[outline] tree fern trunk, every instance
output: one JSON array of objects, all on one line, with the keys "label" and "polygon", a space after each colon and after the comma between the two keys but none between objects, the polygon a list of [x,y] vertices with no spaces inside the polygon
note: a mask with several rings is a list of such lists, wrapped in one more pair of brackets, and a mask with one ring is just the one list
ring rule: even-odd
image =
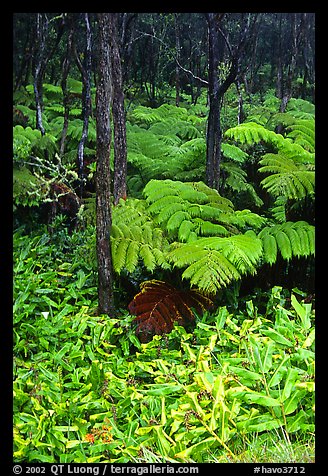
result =
[{"label": "tree fern trunk", "polygon": [[110,242],[111,222],[110,187],[110,149],[111,141],[110,118],[111,91],[110,70],[109,39],[108,27],[110,19],[108,13],[98,13],[99,33],[99,57],[98,72],[99,76],[97,85],[96,102],[97,142],[96,196],[96,240],[98,267],[98,309],[100,314],[104,313],[110,315],[113,313],[113,299],[112,284],[113,278],[111,250]]}]

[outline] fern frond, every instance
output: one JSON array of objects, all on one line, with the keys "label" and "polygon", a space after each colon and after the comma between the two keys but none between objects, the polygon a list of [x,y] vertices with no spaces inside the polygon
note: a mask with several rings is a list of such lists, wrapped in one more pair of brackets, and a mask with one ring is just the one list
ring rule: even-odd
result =
[{"label": "fern frond", "polygon": [[250,146],[262,142],[270,145],[274,147],[276,151],[282,154],[286,157],[305,163],[313,163],[314,159],[314,153],[310,152],[297,143],[293,142],[291,138],[287,138],[268,129],[261,125],[254,122],[246,122],[229,129],[225,133],[225,137],[241,142],[243,144]]},{"label": "fern frond", "polygon": [[194,182],[190,183],[167,180],[162,181],[152,180],[145,186],[144,193],[149,204],[148,211],[154,218],[155,222],[159,224],[174,236],[184,240],[194,239],[194,233],[201,235],[210,233],[210,226],[203,225],[208,222],[212,224],[212,232],[226,235],[230,233],[226,228],[222,219],[229,214],[233,215],[232,203],[228,200],[220,196],[216,190],[211,189],[204,184]]},{"label": "fern frond", "polygon": [[261,166],[259,172],[272,174],[261,181],[261,185],[270,193],[274,196],[277,197],[281,195],[291,199],[300,199],[313,194],[315,189],[315,172],[312,170],[308,170],[303,167],[296,165],[293,160],[289,159],[282,155],[278,154],[266,154],[260,162]]},{"label": "fern frond", "polygon": [[231,282],[235,280],[239,280],[241,276],[234,266],[220,253],[214,250],[205,250],[203,249],[197,253],[198,259],[187,267],[182,276],[183,279],[188,279],[192,285],[196,286],[204,292],[210,295],[214,295],[217,291],[223,287],[225,287]]},{"label": "fern frond", "polygon": [[165,255],[169,245],[161,229],[156,227],[146,211],[144,200],[128,199],[125,201],[121,199],[117,206],[113,207],[111,237],[113,268],[119,275],[124,268],[129,272],[133,272],[141,260],[149,271],[153,271],[157,265],[167,270],[170,266],[166,259]]},{"label": "fern frond", "polygon": [[227,143],[222,143],[221,146],[221,150],[223,154],[226,158],[239,163],[243,163],[247,160],[248,156],[248,154],[244,151],[235,145]]},{"label": "fern frond", "polygon": [[282,224],[266,227],[257,235],[263,241],[263,256],[264,262],[272,264],[276,261],[278,250],[284,259],[289,260],[294,257],[307,257],[314,254],[315,252],[314,240],[315,232],[314,226],[310,225],[304,221],[300,221],[296,222],[286,222]]},{"label": "fern frond", "polygon": [[222,237],[201,238],[191,243],[183,244],[169,252],[168,259],[177,267],[187,267],[183,273],[182,277],[190,280],[191,284],[208,293],[216,293],[220,288],[228,285],[231,281],[240,279],[243,274],[250,273],[254,273],[262,254],[262,242],[255,236],[245,234],[221,238]]},{"label": "fern frond", "polygon": [[194,310],[200,313],[210,308],[213,304],[212,300],[195,290],[185,291],[178,290],[169,284],[162,281],[153,280],[142,283],[140,287],[141,291],[134,298],[128,306],[130,313],[137,316],[132,323],[136,326],[136,333],[142,342],[148,342],[156,334],[160,335],[171,331],[175,322],[181,325],[185,325],[195,320]]},{"label": "fern frond", "polygon": [[288,129],[290,131],[287,135],[287,137],[292,138],[294,142],[298,144],[310,152],[315,153],[315,124],[314,120],[297,120],[294,124],[289,126]]}]

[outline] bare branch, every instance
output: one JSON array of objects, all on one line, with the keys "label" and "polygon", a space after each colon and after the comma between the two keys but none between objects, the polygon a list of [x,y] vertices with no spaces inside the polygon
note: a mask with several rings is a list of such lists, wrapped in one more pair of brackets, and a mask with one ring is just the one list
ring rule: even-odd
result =
[{"label": "bare branch", "polygon": [[141,34],[140,35],[137,39],[147,36],[157,40],[168,50],[167,53],[168,54],[173,58],[180,69],[186,73],[192,76],[192,78],[198,81],[205,86],[208,87],[208,81],[196,75],[190,70],[183,67],[180,63],[176,55],[171,51],[170,50],[169,46],[161,39],[156,36],[156,35],[148,33],[137,31]]}]

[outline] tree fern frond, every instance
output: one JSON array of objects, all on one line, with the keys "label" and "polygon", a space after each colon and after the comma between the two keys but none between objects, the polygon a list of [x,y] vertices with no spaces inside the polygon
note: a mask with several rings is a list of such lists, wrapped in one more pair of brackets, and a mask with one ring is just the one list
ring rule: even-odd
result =
[{"label": "tree fern frond", "polygon": [[288,132],[287,137],[292,138],[294,142],[300,145],[305,149],[313,153],[315,152],[315,124],[314,120],[300,120],[295,122],[295,124],[289,126],[288,129],[291,132]]},{"label": "tree fern frond", "polygon": [[261,142],[266,143],[274,147],[278,153],[281,153],[285,156],[304,163],[313,163],[314,159],[314,153],[308,151],[299,144],[294,142],[291,138],[286,138],[282,135],[268,129],[263,126],[253,122],[246,122],[229,129],[225,133],[225,137],[242,143],[250,146]]},{"label": "tree fern frond", "polygon": [[277,243],[278,248],[283,258],[283,259],[290,260],[293,255],[292,247],[291,242],[289,238],[289,236],[284,230],[280,229],[281,230],[276,231],[275,236]]},{"label": "tree fern frond", "polygon": [[150,271],[154,270],[156,266],[156,258],[152,252],[151,247],[147,244],[142,244],[139,249],[139,254],[142,259],[144,263],[146,268]]},{"label": "tree fern frond", "polygon": [[183,273],[181,278],[190,280],[190,283],[209,295],[213,295],[220,289],[227,286],[231,281],[240,279],[241,276],[233,265],[220,253],[214,250],[202,250],[202,253],[197,253],[201,255],[198,260],[187,267]]},{"label": "tree fern frond", "polygon": [[[259,232],[258,236],[263,242],[263,258],[265,262],[272,264],[275,262],[278,250],[284,259],[288,260],[294,257],[307,257],[315,254],[314,237],[315,230],[313,226],[304,221],[299,221],[297,222],[286,222],[282,224],[266,227]],[[275,239],[276,245],[273,242]]]},{"label": "tree fern frond", "polygon": [[261,181],[261,185],[268,190],[269,193],[276,197],[282,195],[288,198],[295,199],[300,199],[306,196],[314,193],[315,181],[315,172],[312,170],[308,170],[301,166],[296,165],[293,161],[280,154],[266,154],[260,162],[261,166],[259,172],[272,174]]},{"label": "tree fern frond", "polygon": [[141,290],[129,304],[129,312],[137,316],[132,323],[136,325],[136,332],[142,342],[148,342],[156,334],[163,334],[171,331],[175,321],[182,326],[194,321],[195,317],[193,309],[197,312],[203,312],[213,305],[213,301],[196,290],[181,291],[162,281],[153,280],[141,283]]},{"label": "tree fern frond", "polygon": [[191,235],[191,234],[195,228],[195,223],[187,219],[182,221],[179,227],[178,233],[178,237],[179,241],[184,242],[188,242],[193,235]]},{"label": "tree fern frond", "polygon": [[130,242],[126,239],[120,239],[120,240],[116,242],[112,248],[113,260],[113,265],[114,271],[118,273],[119,274],[125,266],[126,264],[126,256],[128,247]]},{"label": "tree fern frond", "polygon": [[124,268],[129,272],[133,272],[141,259],[148,271],[152,271],[158,266],[166,269],[170,267],[165,257],[165,253],[169,245],[161,229],[156,227],[151,218],[146,211],[144,200],[130,199],[125,200],[121,200],[117,206],[113,207],[111,237],[113,267],[116,273],[121,273]]},{"label": "tree fern frond", "polygon": [[247,159],[248,158],[248,154],[244,151],[235,145],[227,143],[222,143],[221,146],[221,150],[223,154],[226,158],[238,163],[244,163]]},{"label": "tree fern frond", "polygon": [[244,273],[254,273],[262,253],[262,243],[256,236],[244,235],[237,235],[227,238],[216,237],[206,238],[201,238],[191,243],[184,244],[170,251],[167,258],[177,267],[187,267],[183,273],[182,277],[190,280],[191,284],[208,293],[215,293],[220,288],[228,285],[231,281],[239,279]]},{"label": "tree fern frond", "polygon": [[291,98],[288,103],[287,108],[287,112],[291,112],[295,115],[297,113],[303,114],[307,114],[310,118],[314,118],[315,112],[315,105],[312,103],[303,99],[299,98]]},{"label": "tree fern frond", "polygon": [[263,245],[263,251],[265,262],[269,263],[271,265],[275,263],[277,259],[278,247],[277,242],[275,236],[274,236],[269,233],[263,233],[261,236],[262,241]]}]

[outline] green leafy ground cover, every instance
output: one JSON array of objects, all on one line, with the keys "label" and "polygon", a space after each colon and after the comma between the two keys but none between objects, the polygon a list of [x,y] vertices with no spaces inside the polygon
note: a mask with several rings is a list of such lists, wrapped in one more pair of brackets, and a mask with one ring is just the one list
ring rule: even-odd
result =
[{"label": "green leafy ground cover", "polygon": [[278,286],[261,296],[261,306],[254,296],[239,301],[239,308],[232,310],[227,306],[219,306],[210,314],[198,316],[194,329],[190,330],[177,326],[167,336],[156,336],[148,344],[140,344],[130,323],[135,318],[122,309],[114,319],[96,315],[97,298],[96,281],[92,266],[88,267],[82,251],[88,233],[59,231],[50,237],[45,231],[28,236],[20,229],[14,235],[14,461],[19,462],[224,462],[231,461],[311,462],[314,458],[314,308],[299,290],[287,291]]}]

